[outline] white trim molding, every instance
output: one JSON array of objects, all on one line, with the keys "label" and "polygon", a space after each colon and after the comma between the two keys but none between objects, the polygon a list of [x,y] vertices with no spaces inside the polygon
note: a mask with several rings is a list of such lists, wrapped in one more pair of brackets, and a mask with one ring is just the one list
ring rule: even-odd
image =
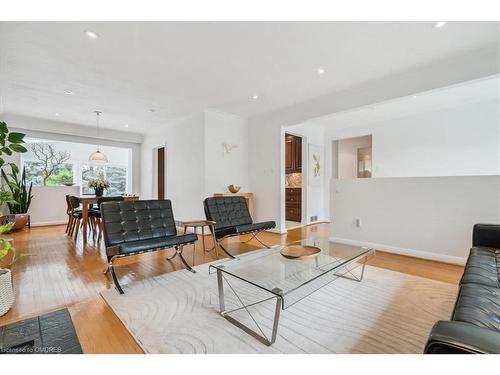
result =
[{"label": "white trim molding", "polygon": [[67,220],[63,221],[53,221],[39,222],[31,223],[31,227],[35,227],[50,226],[59,225],[63,225],[67,224]]},{"label": "white trim molding", "polygon": [[329,237],[330,242],[331,241],[349,245],[369,247],[378,250],[401,255],[424,259],[459,265],[465,265],[467,258],[459,257],[419,250],[413,249],[409,249],[400,247],[374,243],[355,240],[336,237]]}]

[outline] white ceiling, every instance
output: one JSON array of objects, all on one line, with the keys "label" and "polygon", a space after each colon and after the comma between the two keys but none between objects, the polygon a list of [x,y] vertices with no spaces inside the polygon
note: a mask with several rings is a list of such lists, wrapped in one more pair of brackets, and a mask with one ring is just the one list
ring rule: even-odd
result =
[{"label": "white ceiling", "polygon": [[[342,90],[365,82],[423,66],[437,60],[498,44],[498,23],[484,22],[451,22],[439,30],[431,22],[144,22],[0,22],[0,79],[1,111],[88,125],[95,124],[94,109],[103,110],[102,125],[106,127],[144,133],[147,128],[166,125],[170,119],[210,108],[214,108],[243,116],[249,116],[291,105],[328,93]],[[84,33],[85,29],[98,32],[99,37],[92,41]],[[327,71],[322,76],[316,72],[320,66]],[[66,95],[63,90],[72,90],[74,95]],[[259,94],[259,100],[250,99],[253,94]]]},{"label": "white ceiling", "polygon": [[496,101],[500,104],[500,77],[498,75],[470,81],[455,85],[396,99],[333,114],[308,121],[307,123],[322,127],[327,130],[330,129],[340,129],[365,125],[414,115],[429,112],[450,108],[467,104],[485,101]]}]

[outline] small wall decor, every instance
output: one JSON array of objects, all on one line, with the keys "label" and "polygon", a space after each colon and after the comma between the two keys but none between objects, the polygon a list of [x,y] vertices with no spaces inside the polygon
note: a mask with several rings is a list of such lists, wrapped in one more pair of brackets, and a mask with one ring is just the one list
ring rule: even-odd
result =
[{"label": "small wall decor", "polygon": [[222,142],[223,150],[223,156],[226,157],[231,154],[234,149],[238,148],[238,146],[237,144],[227,143],[229,142],[224,142],[223,144]]},{"label": "small wall decor", "polygon": [[309,184],[313,186],[317,186],[321,185],[322,177],[322,147],[318,145],[310,144],[308,146],[309,155],[308,153],[308,164]]}]

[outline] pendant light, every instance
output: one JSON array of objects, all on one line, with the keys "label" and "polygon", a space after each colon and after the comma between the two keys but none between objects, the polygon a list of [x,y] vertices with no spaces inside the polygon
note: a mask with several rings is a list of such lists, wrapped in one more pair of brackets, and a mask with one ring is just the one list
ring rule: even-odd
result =
[{"label": "pendant light", "polygon": [[[99,145],[97,145],[97,150],[89,156],[89,161],[93,161],[104,162],[104,163],[108,162],[108,160],[106,156],[99,150]],[[97,137],[99,137],[99,118],[102,112],[98,111],[93,111],[96,113],[97,119]]]}]

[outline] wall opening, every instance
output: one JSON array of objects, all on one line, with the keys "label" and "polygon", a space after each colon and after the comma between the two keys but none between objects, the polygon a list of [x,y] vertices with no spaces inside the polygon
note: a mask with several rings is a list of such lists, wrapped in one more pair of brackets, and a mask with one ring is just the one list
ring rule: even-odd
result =
[{"label": "wall opening", "polygon": [[363,136],[343,139],[338,140],[336,149],[337,155],[337,175],[339,179],[371,178],[372,174],[372,135]]}]

